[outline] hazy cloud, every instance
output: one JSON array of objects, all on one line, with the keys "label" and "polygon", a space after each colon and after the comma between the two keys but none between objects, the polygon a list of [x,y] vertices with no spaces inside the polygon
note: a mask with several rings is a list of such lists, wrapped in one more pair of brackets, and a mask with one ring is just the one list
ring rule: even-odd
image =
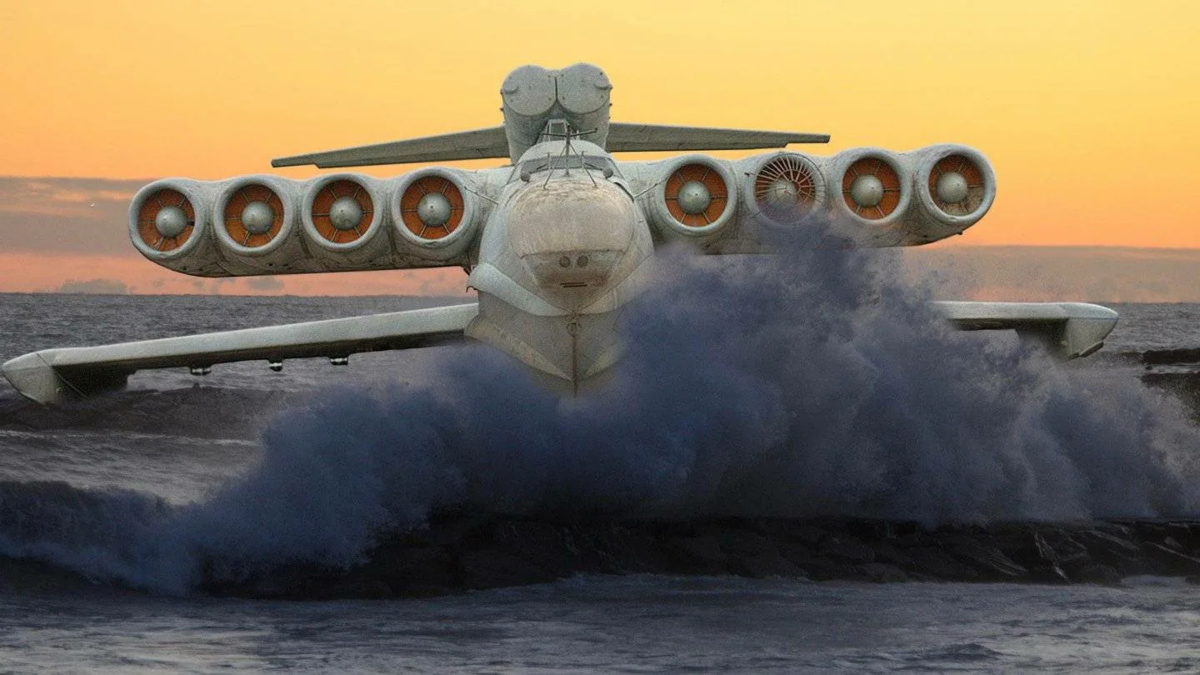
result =
[{"label": "hazy cloud", "polygon": [[115,180],[91,178],[64,178],[0,177],[0,251],[61,251],[109,254],[129,251],[130,246],[127,231],[127,212],[131,198],[148,180]]},{"label": "hazy cloud", "polygon": [[246,280],[246,286],[252,290],[261,291],[281,291],[285,287],[282,281],[275,277],[267,276],[251,277]]},{"label": "hazy cloud", "polygon": [[64,293],[87,294],[108,294],[113,295],[129,293],[126,284],[119,280],[109,279],[92,279],[88,280],[69,280],[63,283],[55,292]]},{"label": "hazy cloud", "polygon": [[913,274],[927,277],[936,295],[945,298],[1028,301],[1154,302],[1200,302],[1200,249],[1149,249],[1114,247],[1084,247],[956,246],[950,247],[906,249],[905,257]]}]

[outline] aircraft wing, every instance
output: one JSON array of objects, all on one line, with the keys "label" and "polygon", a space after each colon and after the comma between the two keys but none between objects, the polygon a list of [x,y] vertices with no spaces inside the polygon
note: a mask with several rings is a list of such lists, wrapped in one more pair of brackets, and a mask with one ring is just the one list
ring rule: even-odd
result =
[{"label": "aircraft wing", "polygon": [[831,137],[826,134],[678,126],[613,122],[609,125],[606,149],[611,152],[684,151],[698,151],[781,148],[793,143],[828,143]]},{"label": "aircraft wing", "polygon": [[479,311],[476,303],[464,304],[363,316],[88,347],[49,349],[20,356],[3,364],[3,374],[20,393],[40,403],[63,402],[123,387],[129,375],[143,369],[186,367],[203,371],[218,363],[253,360],[281,361],[290,358],[327,357],[338,360],[353,353],[425,347],[460,340],[466,327]]},{"label": "aircraft wing", "polygon": [[313,164],[319,168],[333,168],[378,165],[450,161],[472,159],[509,158],[509,146],[503,125],[486,128],[438,135],[292,156],[272,160],[273,168]]},{"label": "aircraft wing", "polygon": [[1102,347],[1105,339],[1118,322],[1118,314],[1112,310],[1098,305],[1083,303],[966,302],[961,301],[939,301],[930,304],[960,330],[1015,330],[1022,337],[1039,341],[1058,357],[1066,359],[1088,356]]}]

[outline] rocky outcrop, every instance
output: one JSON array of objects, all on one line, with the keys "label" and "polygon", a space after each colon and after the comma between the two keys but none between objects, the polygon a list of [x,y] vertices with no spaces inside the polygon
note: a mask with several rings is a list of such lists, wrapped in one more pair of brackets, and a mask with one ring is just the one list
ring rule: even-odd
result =
[{"label": "rocky outcrop", "polygon": [[294,566],[234,582],[209,577],[203,586],[211,594],[245,597],[295,599],[416,597],[551,581],[582,573],[607,574],[733,575],[756,578],[775,577],[820,581],[845,580],[883,583],[925,581],[1119,584],[1124,577],[1135,575],[1181,576],[1200,581],[1200,521],[1114,521],[1073,524],[1020,523],[929,528],[914,523],[848,519],[714,519],[679,522],[647,521],[598,521],[552,522],[512,517],[461,514],[438,517],[427,529],[388,540],[373,549],[362,564],[347,570]]},{"label": "rocky outcrop", "polygon": [[1200,373],[1194,372],[1162,372],[1154,371],[1152,365],[1146,365],[1147,370],[1141,377],[1141,381],[1147,385],[1173,394],[1185,405],[1194,422],[1200,423]]}]

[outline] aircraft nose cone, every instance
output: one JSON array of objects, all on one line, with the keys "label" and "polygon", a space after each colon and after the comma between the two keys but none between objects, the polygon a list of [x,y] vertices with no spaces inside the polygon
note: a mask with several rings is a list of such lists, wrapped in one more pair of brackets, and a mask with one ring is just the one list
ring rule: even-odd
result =
[{"label": "aircraft nose cone", "polygon": [[633,204],[627,194],[611,184],[571,180],[552,181],[546,185],[533,184],[515,200],[509,218],[509,236],[513,249],[540,286],[549,290],[594,289],[605,287],[624,255],[631,248],[636,220]]}]

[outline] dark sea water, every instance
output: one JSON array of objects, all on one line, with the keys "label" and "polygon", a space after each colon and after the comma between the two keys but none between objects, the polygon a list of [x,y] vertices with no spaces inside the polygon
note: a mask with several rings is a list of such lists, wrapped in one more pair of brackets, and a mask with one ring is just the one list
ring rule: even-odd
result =
[{"label": "dark sea water", "polygon": [[[138,373],[127,392],[57,409],[36,406],[0,383],[0,672],[329,672],[466,671],[470,672],[703,671],[769,672],[984,671],[1138,672],[1200,670],[1200,586],[1152,578],[1128,580],[1123,587],[825,583],[731,578],[581,577],[550,584],[420,600],[344,602],[266,602],[208,598],[189,590],[181,550],[210,543],[208,530],[238,527],[211,517],[164,519],[163,514],[206,504],[229,485],[237,485],[263,461],[263,431],[272,424],[301,427],[306,403],[317,396],[355,400],[350,391],[428,378],[445,364],[428,351],[356,355],[345,368],[314,360],[289,362],[282,373],[271,373],[264,363],[225,365],[201,380],[179,371]],[[50,346],[83,345],[407,309],[440,301],[398,298],[293,298],[0,295],[0,361]],[[1099,356],[1063,367],[1065,372],[1126,382],[1145,372],[1137,355],[1154,350],[1200,348],[1200,305],[1114,305],[1123,319]],[[343,482],[311,484],[324,494],[292,496],[352,503],[356,492],[370,488],[347,477]],[[249,538],[225,537],[229,547],[280,536],[266,519],[249,525]],[[298,529],[272,550],[302,550],[319,530]],[[267,510],[279,494],[254,483],[248,490]],[[1181,363],[1167,369],[1186,373],[1200,364]]]}]

